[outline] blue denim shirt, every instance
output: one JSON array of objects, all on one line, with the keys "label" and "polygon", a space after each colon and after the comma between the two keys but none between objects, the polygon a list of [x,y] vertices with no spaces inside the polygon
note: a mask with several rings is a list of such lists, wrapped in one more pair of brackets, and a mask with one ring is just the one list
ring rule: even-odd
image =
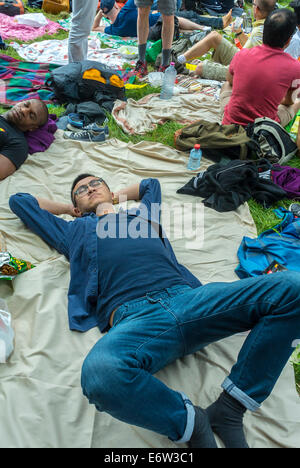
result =
[{"label": "blue denim shirt", "polygon": [[[68,312],[70,329],[83,332],[101,324],[101,311],[97,311],[97,304],[99,292],[99,271],[97,245],[98,241],[96,230],[99,219],[93,212],[71,221],[67,221],[40,208],[37,199],[28,193],[18,193],[10,197],[9,204],[11,209],[24,223],[28,228],[40,237],[49,245],[65,256],[69,260],[71,277],[68,294]],[[164,239],[165,245],[169,252],[170,257],[182,273],[183,283],[195,288],[201,285],[198,279],[184,267],[178,263],[168,239]],[[141,201],[149,185],[160,184],[154,179],[146,179],[140,183],[140,197]]]}]

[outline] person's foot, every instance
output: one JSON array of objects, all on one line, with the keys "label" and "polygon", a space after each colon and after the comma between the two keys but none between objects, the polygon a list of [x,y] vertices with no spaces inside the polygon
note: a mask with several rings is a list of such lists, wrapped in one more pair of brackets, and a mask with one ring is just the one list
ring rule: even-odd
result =
[{"label": "person's foot", "polygon": [[232,16],[232,8],[227,14],[222,17],[223,23],[223,29],[224,29],[233,21]]},{"label": "person's foot", "polygon": [[147,67],[147,63],[140,60],[139,60],[136,62],[135,71],[137,75],[137,76],[142,78],[146,76],[148,73]]},{"label": "person's foot", "polygon": [[293,216],[300,217],[300,204],[296,203],[292,203],[289,207],[289,211],[290,211],[295,215]]},{"label": "person's foot", "polygon": [[246,409],[240,402],[224,391],[220,396],[216,402],[209,406],[206,410],[213,432],[218,435],[223,442],[226,448],[249,448],[249,447],[245,438],[243,427],[243,417]]},{"label": "person's foot", "polygon": [[208,416],[205,410],[197,406],[194,406],[195,412],[195,416],[194,429],[190,440],[188,443],[189,448],[218,448],[210,424]]}]

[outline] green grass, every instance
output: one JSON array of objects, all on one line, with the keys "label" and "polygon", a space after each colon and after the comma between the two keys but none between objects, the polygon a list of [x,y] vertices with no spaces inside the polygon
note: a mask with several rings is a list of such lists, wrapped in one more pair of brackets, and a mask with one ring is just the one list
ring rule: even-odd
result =
[{"label": "green grass", "polygon": [[[116,123],[110,114],[108,124],[110,131],[110,135],[119,139],[125,142],[137,143],[144,140],[158,142],[162,143],[169,146],[174,147],[174,132],[183,125],[171,121],[157,127],[155,130],[144,135],[129,135],[123,132],[121,128]],[[282,206],[288,208],[292,200],[284,199],[267,210],[253,200],[249,200],[249,207],[253,218],[256,225],[258,234],[277,225],[279,222],[273,211],[277,207]],[[159,88],[152,88],[147,85],[144,89],[132,90],[126,92],[127,97],[137,100],[150,93],[159,92]],[[292,362],[295,372],[296,386],[300,396],[300,345],[293,355]],[[46,35],[31,42],[53,39],[62,40],[68,38],[68,32],[61,30],[54,35]],[[50,19],[57,22],[59,19],[66,18],[69,14],[63,13],[57,15],[47,14],[42,10],[38,10],[27,8],[27,12],[41,12]],[[58,117],[63,114],[65,110],[64,106],[49,106],[49,111],[56,114]],[[22,60],[13,48],[9,47],[4,53],[17,59]],[[300,158],[294,158],[289,163],[290,166],[300,168]],[[289,2],[283,1],[280,6],[287,7]],[[4,113],[6,109],[0,105],[0,113]],[[25,6],[28,2],[25,0]],[[22,42],[17,40],[15,42]]]}]

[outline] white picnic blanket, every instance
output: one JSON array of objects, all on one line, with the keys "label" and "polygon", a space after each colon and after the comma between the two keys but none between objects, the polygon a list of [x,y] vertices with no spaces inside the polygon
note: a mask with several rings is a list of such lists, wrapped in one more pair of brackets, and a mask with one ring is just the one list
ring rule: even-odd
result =
[{"label": "white picnic blanket", "polygon": [[[101,335],[97,328],[83,334],[69,331],[67,312],[67,294],[70,274],[68,261],[26,228],[10,210],[8,204],[9,196],[19,191],[59,201],[69,201],[70,184],[79,173],[90,172],[101,175],[113,189],[118,190],[147,177],[157,177],[161,183],[164,202],[182,207],[184,203],[191,203],[190,217],[197,210],[202,210],[198,227],[203,234],[196,246],[191,244],[196,234],[190,231],[188,246],[185,234],[175,230],[175,218],[170,218],[171,241],[179,262],[184,264],[203,282],[236,280],[237,251],[243,236],[256,237],[256,229],[246,203],[233,212],[220,213],[204,207],[196,197],[179,195],[175,191],[190,179],[190,174],[186,167],[187,155],[159,143],[149,142],[129,144],[113,139],[99,145],[71,141],[62,139],[62,131],[58,131],[54,142],[46,152],[31,155],[23,166],[12,176],[0,183],[0,226],[10,252],[15,256],[33,262],[37,267],[20,275],[11,282],[0,282],[0,297],[7,300],[15,333],[15,349],[7,364],[0,366],[0,447],[21,448],[123,448],[147,447],[152,448],[177,448],[174,443],[156,433],[126,424],[96,410],[82,394],[80,383],[81,366],[86,355]],[[159,372],[156,376],[174,389],[184,391],[194,403],[206,407],[215,400],[221,391],[220,385],[232,367],[245,337],[238,335],[208,346],[205,350],[176,361]],[[272,394],[257,413],[247,412],[245,419],[246,435],[251,447],[299,447],[299,430],[300,408],[291,365],[287,364]],[[165,208],[162,214],[163,225],[167,221]],[[202,167],[206,169],[210,163],[203,159]]]}]

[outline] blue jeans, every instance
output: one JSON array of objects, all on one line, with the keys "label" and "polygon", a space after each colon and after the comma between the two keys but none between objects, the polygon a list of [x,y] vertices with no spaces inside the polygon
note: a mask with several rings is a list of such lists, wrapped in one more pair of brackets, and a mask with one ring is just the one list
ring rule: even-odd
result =
[{"label": "blue jeans", "polygon": [[99,411],[104,411],[118,419],[162,434],[177,442],[186,442],[190,439],[194,425],[194,408],[187,396],[170,388],[152,375],[178,358],[197,351],[209,344],[239,332],[251,330],[244,343],[229,376],[221,386],[248,409],[254,411],[268,397],[293,350],[292,345],[293,341],[300,338],[300,274],[295,272],[284,272],[227,283],[211,283],[196,289],[185,286],[176,286],[165,290],[149,293],[145,296],[122,305],[115,313],[113,326],[106,335],[99,340],[87,356],[82,369],[82,386],[84,394]]},{"label": "blue jeans", "polygon": [[[158,0],[154,0],[152,5],[151,10],[154,11],[158,9]],[[176,10],[180,10],[182,2],[182,0],[176,0]]]},{"label": "blue jeans", "polygon": [[197,24],[210,27],[214,29],[223,29],[224,26],[223,23],[222,17],[214,17],[204,16],[200,15],[193,11],[178,11],[175,16],[185,18]]}]

